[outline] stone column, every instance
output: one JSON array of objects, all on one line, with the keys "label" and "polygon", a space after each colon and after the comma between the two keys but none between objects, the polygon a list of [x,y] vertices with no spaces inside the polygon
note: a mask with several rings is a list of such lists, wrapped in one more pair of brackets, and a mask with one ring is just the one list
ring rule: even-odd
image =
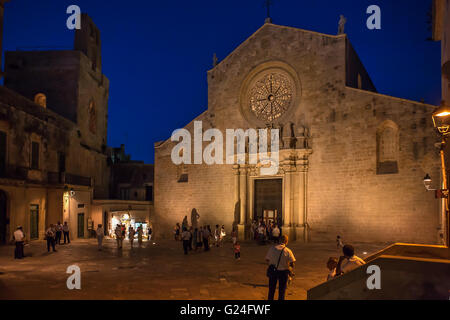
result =
[{"label": "stone column", "polygon": [[291,200],[292,196],[292,174],[291,170],[290,165],[284,166],[285,173],[284,177],[283,200],[283,216],[284,220],[282,229],[282,233],[288,236],[290,240],[294,240],[294,237],[292,225],[293,224],[292,217],[292,204]]},{"label": "stone column", "polygon": [[303,160],[299,160],[297,164],[298,164],[297,181],[298,190],[297,207],[298,208],[296,217],[295,222],[295,226],[296,240],[305,242],[305,219],[304,221],[305,215],[305,207],[306,201],[305,203],[306,190],[305,181],[306,173],[304,165]]},{"label": "stone column", "polygon": [[240,171],[239,179],[240,183],[239,182],[240,203],[240,219],[238,227],[238,237],[241,241],[245,239],[245,234],[247,201],[247,170],[245,166],[241,166]]}]

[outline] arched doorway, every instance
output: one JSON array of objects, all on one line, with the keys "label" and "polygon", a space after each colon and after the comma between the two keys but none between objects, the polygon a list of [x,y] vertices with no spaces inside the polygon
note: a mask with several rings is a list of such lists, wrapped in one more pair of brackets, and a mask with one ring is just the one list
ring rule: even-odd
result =
[{"label": "arched doorway", "polygon": [[7,193],[2,190],[0,190],[0,245],[6,244],[7,240],[7,228],[9,224],[9,220],[7,216]]}]

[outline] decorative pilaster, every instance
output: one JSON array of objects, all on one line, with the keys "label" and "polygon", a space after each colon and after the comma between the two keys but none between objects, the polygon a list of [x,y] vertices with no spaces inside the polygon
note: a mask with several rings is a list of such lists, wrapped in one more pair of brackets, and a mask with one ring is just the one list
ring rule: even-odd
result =
[{"label": "decorative pilaster", "polygon": [[247,223],[246,219],[247,213],[247,169],[245,165],[240,165],[239,174],[239,187],[240,201],[239,199],[240,207],[240,219],[238,227],[238,238],[241,239],[245,239],[245,227]]}]

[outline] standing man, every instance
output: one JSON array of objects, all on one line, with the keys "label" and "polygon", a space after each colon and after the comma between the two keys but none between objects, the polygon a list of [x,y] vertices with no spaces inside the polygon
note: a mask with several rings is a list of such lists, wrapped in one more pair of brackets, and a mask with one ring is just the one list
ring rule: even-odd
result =
[{"label": "standing man", "polygon": [[129,228],[129,232],[128,237],[129,235],[130,244],[131,248],[133,248],[134,238],[136,233],[133,227],[131,225]]},{"label": "standing man", "polygon": [[272,230],[272,237],[274,241],[274,242],[278,244],[279,243],[280,231],[280,230],[276,224],[275,224],[274,228]]},{"label": "standing man", "polygon": [[66,244],[66,239],[67,241],[67,243],[70,244],[69,230],[69,226],[68,226],[67,222],[64,222],[63,228],[64,240],[64,244]]},{"label": "standing man", "polygon": [[56,226],[56,242],[59,246],[61,241],[63,231],[63,227],[61,223],[60,224],[59,220]]},{"label": "standing man", "polygon": [[123,242],[122,233],[122,228],[120,224],[117,224],[115,231],[116,239],[117,243],[117,247],[118,249],[122,249],[122,240]]},{"label": "standing man", "polygon": [[202,235],[203,237],[204,251],[209,251],[209,238],[211,234],[208,227],[205,226],[203,229]]},{"label": "standing man", "polygon": [[285,300],[285,294],[288,280],[292,269],[296,260],[291,250],[287,246],[288,240],[288,236],[284,235],[280,238],[281,244],[271,247],[268,252],[266,256],[266,260],[269,265],[268,269],[267,274],[269,278],[269,287],[268,300],[274,300],[274,298],[277,282],[279,283],[279,291],[278,300]]},{"label": "standing man", "polygon": [[188,253],[189,246],[191,237],[191,233],[185,228],[183,228],[183,231],[181,236],[183,243],[184,254],[187,255]]},{"label": "standing man", "polygon": [[152,228],[149,224],[148,231],[148,241],[150,241],[152,236]]},{"label": "standing man", "polygon": [[15,259],[23,259],[24,257],[24,244],[25,236],[23,232],[23,230],[21,226],[18,226],[16,231],[14,232],[13,237],[13,238],[15,241],[16,246],[15,251]]},{"label": "standing man", "polygon": [[50,224],[49,228],[46,230],[46,234],[45,234],[47,242],[47,248],[49,253],[50,251],[50,246],[52,247],[53,251],[54,252],[58,251],[55,248],[55,244],[56,230],[53,224]]},{"label": "standing man", "polygon": [[98,250],[101,251],[102,251],[102,244],[104,236],[104,227],[103,229],[102,224],[98,224],[98,228],[97,228],[96,232],[98,243]]}]

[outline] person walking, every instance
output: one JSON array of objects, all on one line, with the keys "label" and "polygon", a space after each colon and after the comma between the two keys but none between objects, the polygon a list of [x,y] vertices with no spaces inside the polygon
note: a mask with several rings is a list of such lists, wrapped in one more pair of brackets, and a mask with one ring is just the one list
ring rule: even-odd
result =
[{"label": "person walking", "polygon": [[189,245],[191,237],[191,233],[186,229],[188,228],[183,228],[183,231],[181,237],[182,238],[184,254],[187,255],[188,253]]},{"label": "person walking", "polygon": [[46,230],[45,237],[47,241],[47,248],[49,253],[50,251],[50,247],[52,247],[54,253],[55,251],[56,253],[55,244],[56,230],[53,224],[50,224],[49,228]]},{"label": "person walking", "polygon": [[237,242],[233,245],[234,249],[235,259],[238,260],[240,260],[240,252],[241,248],[239,242]]},{"label": "person walking", "polygon": [[219,239],[219,246],[221,245],[224,240],[226,236],[226,233],[224,225],[223,224],[220,230]]},{"label": "person walking", "polygon": [[286,291],[287,283],[293,267],[296,260],[291,250],[287,248],[288,240],[288,236],[284,235],[280,237],[281,244],[271,247],[268,251],[265,259],[269,265],[267,271],[267,275],[269,279],[269,285],[268,300],[273,300],[274,298],[276,287],[278,281],[279,289],[278,300],[284,300]]},{"label": "person walking", "polygon": [[134,239],[136,232],[132,226],[129,227],[129,232],[128,234],[130,242],[130,245],[132,249],[133,247]]},{"label": "person walking", "polygon": [[69,226],[68,226],[67,222],[64,222],[63,229],[64,240],[64,244],[66,244],[66,241],[67,239],[67,243],[70,244],[69,230]]},{"label": "person walking", "polygon": [[176,225],[174,229],[174,233],[175,241],[181,240],[180,239],[180,232],[181,234],[180,230],[181,230],[179,223],[176,223]]},{"label": "person walking", "polygon": [[209,228],[204,226],[202,234],[203,238],[204,251],[208,251],[210,250],[209,245],[209,238],[211,234]]},{"label": "person walking", "polygon": [[219,225],[216,225],[214,232],[214,236],[215,246],[218,247],[219,247],[220,236],[220,232]]},{"label": "person walking", "polygon": [[182,226],[181,227],[183,231],[185,228],[188,229],[188,221],[187,216],[185,216],[182,222]]},{"label": "person walking", "polygon": [[98,250],[101,251],[102,251],[102,244],[104,236],[104,229],[102,225],[103,224],[98,224],[98,227],[96,231],[96,234],[98,242]]},{"label": "person walking", "polygon": [[272,237],[275,243],[277,244],[279,243],[280,231],[280,230],[276,224],[275,224],[274,228],[272,230]]},{"label": "person walking", "polygon": [[63,231],[63,225],[59,222],[61,221],[58,221],[56,227],[56,237],[55,242],[56,240],[56,244],[60,245],[61,240]]},{"label": "person walking", "polygon": [[25,235],[21,226],[18,226],[16,230],[13,235],[13,239],[15,240],[15,244],[16,246],[14,256],[15,259],[23,259],[24,257],[24,247]]},{"label": "person walking", "polygon": [[188,232],[190,233],[189,246],[189,251],[192,251],[193,250],[192,246],[193,240],[193,230],[192,226],[190,226]]},{"label": "person walking", "polygon": [[152,237],[152,228],[150,225],[148,228],[148,241],[150,241]]},{"label": "person walking", "polygon": [[137,230],[138,238],[138,244],[140,248],[142,246],[143,238],[143,230],[142,226],[143,225],[139,226]]},{"label": "person walking", "polygon": [[117,243],[117,247],[118,249],[122,249],[123,240],[122,235],[122,229],[120,224],[117,224],[115,231],[115,234]]},{"label": "person walking", "polygon": [[199,227],[201,228],[197,231],[196,246],[196,251],[199,248],[201,248],[203,243],[203,227]]}]

